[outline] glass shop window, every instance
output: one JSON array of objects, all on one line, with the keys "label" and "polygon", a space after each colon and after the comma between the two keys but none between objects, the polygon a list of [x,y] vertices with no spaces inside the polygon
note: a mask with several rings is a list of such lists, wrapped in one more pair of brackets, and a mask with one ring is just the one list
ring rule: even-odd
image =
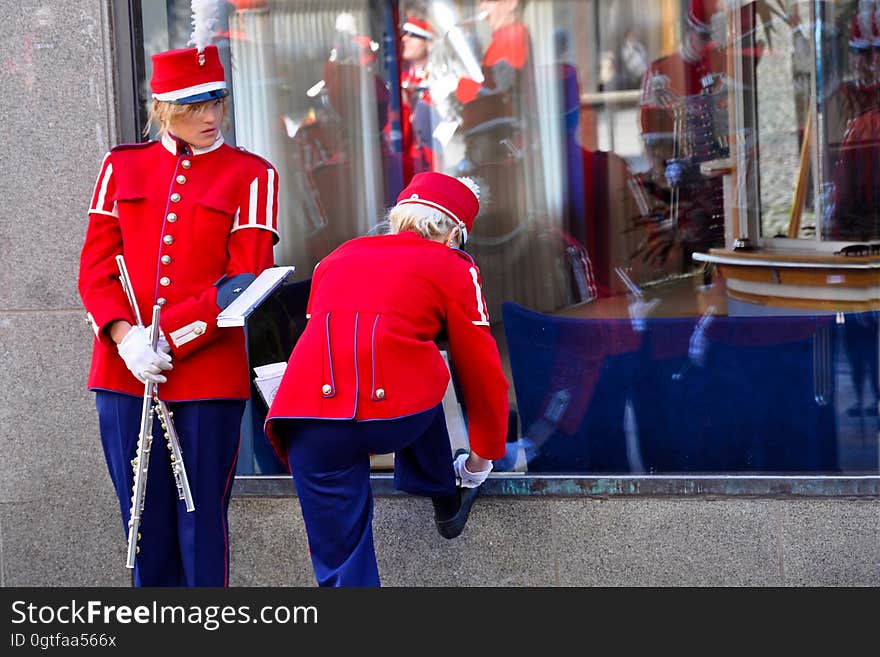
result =
[{"label": "glass shop window", "polygon": [[[480,268],[493,331],[511,387],[507,454],[495,464],[495,472],[598,474],[878,474],[880,243],[877,126],[880,1],[670,0],[244,0],[226,3],[217,37],[233,94],[233,120],[228,139],[273,161],[280,175],[278,265],[296,265],[297,274],[248,324],[251,365],[285,361],[303,327],[309,277],[316,262],[346,239],[383,231],[384,213],[413,174],[427,169],[473,178],[480,185],[481,209],[467,247]],[[189,35],[189,2],[143,3],[144,54],[185,45]],[[246,421],[238,474],[273,474],[281,471],[261,433],[266,407],[255,386]],[[468,409],[457,407],[453,389],[446,415],[466,426]],[[374,460],[375,469],[387,468],[393,460]]]}]

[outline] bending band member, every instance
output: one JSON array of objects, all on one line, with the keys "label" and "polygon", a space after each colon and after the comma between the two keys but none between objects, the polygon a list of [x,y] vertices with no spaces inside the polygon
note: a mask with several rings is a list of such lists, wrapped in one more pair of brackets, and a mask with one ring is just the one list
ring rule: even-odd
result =
[{"label": "bending band member", "polygon": [[[170,405],[184,458],[196,511],[188,513],[178,497],[160,422],[154,419],[148,481],[133,576],[135,586],[225,586],[228,582],[227,510],[239,445],[241,419],[250,390],[244,331],[237,328],[218,328],[215,316],[263,270],[273,265],[273,245],[277,240],[277,175],[274,166],[256,155],[225,145],[220,128],[228,110],[225,77],[216,46],[209,45],[200,52],[198,48],[164,51],[153,56],[151,122],[159,127],[161,140],[117,146],[105,156],[90,203],[88,228],[80,260],[79,291],[95,334],[88,387],[95,392],[102,444],[126,529],[128,525],[133,483],[132,461],[136,452],[145,382],[158,383],[158,397]],[[159,348],[152,349],[148,328],[139,327],[120,282],[115,256],[124,255],[141,318],[150,318],[153,304],[161,305]]]},{"label": "bending band member", "polygon": [[[492,461],[504,455],[508,418],[507,382],[502,372],[497,345],[491,335],[478,270],[471,257],[457,248],[468,236],[479,208],[478,198],[466,183],[435,171],[416,174],[389,214],[391,234],[358,238],[344,243],[316,266],[312,280],[306,329],[296,345],[267,418],[267,432],[277,453],[291,468],[309,541],[315,577],[320,586],[380,586],[372,533],[373,502],[370,483],[370,454],[395,453],[395,488],[433,499],[437,530],[448,539],[461,533],[478,490],[492,468]],[[453,458],[441,403],[450,375],[435,341],[444,332],[448,338],[451,358],[467,409],[471,452]]]}]

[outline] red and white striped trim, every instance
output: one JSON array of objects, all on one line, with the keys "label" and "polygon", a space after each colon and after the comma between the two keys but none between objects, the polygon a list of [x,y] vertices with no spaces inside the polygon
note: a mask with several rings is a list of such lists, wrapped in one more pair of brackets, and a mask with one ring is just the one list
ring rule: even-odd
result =
[{"label": "red and white striped trim", "polygon": [[470,267],[469,270],[475,288],[476,296],[477,309],[480,319],[478,320],[472,320],[472,324],[479,326],[490,326],[485,306],[483,300],[483,296],[478,277],[477,271],[475,267]]},{"label": "red and white striped trim", "polygon": [[115,201],[109,204],[107,198],[110,185],[113,178],[113,165],[108,161],[110,154],[107,152],[102,163],[101,171],[96,181],[92,204],[89,211],[91,213],[96,213],[114,217],[118,217],[117,207]]},{"label": "red and white striped trim", "polygon": [[[231,232],[246,228],[259,228],[269,230],[277,235],[277,230],[274,224],[275,180],[276,172],[270,168],[266,170],[266,177],[260,176],[254,178],[249,185],[247,202],[240,207],[235,214]],[[245,217],[241,217],[243,209]]]},{"label": "red and white striped trim", "polygon": [[214,81],[191,86],[184,88],[162,93],[153,93],[151,97],[159,101],[172,102],[194,95],[216,90],[226,89],[227,87],[225,80],[221,81]]}]

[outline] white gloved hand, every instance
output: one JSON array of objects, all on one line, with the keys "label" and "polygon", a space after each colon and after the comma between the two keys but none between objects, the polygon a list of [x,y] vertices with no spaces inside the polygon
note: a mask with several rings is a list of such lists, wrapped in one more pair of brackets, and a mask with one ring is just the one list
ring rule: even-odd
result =
[{"label": "white gloved hand", "polygon": [[137,379],[143,383],[149,381],[155,383],[163,383],[167,381],[166,377],[161,374],[162,371],[172,369],[171,357],[162,351],[157,352],[152,349],[149,334],[146,328],[139,326],[133,326],[117,346],[118,351],[128,368]]},{"label": "white gloved hand", "polygon": [[490,460],[487,470],[476,472],[470,472],[465,465],[467,459],[469,455],[466,453],[462,453],[453,461],[453,466],[458,486],[465,488],[475,488],[481,485],[485,481],[492,469],[492,463]]},{"label": "white gloved hand", "polygon": [[642,298],[634,298],[628,306],[628,309],[634,331],[641,332],[645,330],[646,326],[646,318],[651,315],[655,308],[660,303],[660,299],[653,299],[650,301],[646,301]]},{"label": "white gloved hand", "polygon": [[[166,354],[170,356],[171,352],[170,344],[168,342],[164,333],[160,327],[159,332],[159,337],[156,349],[157,353],[162,353]],[[152,333],[152,325],[145,328],[147,336],[150,336]]]}]

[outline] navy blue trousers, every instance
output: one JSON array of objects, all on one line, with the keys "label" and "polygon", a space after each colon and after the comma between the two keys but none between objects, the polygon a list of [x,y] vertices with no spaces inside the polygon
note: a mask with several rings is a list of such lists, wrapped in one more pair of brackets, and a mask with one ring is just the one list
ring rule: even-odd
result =
[{"label": "navy blue trousers", "polygon": [[314,572],[319,586],[364,587],[380,585],[372,532],[373,500],[370,479],[370,454],[394,453],[394,488],[413,494],[434,497],[454,494],[455,486],[451,449],[442,407],[438,406],[428,411],[400,419],[372,421],[316,420],[288,420],[278,424],[286,439],[289,459],[307,533]]},{"label": "navy blue trousers", "polygon": [[[227,515],[240,439],[240,428],[245,402],[236,400],[206,400],[169,404],[180,442],[195,507],[194,512],[187,512],[184,502],[179,499],[170,465],[170,452],[159,421],[154,417],[153,434],[143,512],[141,516],[139,550],[135,561],[134,586],[228,586],[229,564]],[[118,497],[126,540],[134,478],[131,462],[136,452],[141,416],[142,398],[106,391],[98,391],[96,398],[102,444],[110,475]]]}]

